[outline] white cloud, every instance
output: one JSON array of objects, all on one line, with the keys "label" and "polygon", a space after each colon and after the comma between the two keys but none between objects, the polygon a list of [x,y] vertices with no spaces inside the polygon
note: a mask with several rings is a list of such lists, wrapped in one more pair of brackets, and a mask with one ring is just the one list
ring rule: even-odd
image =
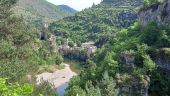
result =
[{"label": "white cloud", "polygon": [[63,5],[61,4],[67,5],[79,11],[81,11],[83,9],[91,7],[93,3],[98,4],[102,1],[100,0],[46,0],[56,5]]}]

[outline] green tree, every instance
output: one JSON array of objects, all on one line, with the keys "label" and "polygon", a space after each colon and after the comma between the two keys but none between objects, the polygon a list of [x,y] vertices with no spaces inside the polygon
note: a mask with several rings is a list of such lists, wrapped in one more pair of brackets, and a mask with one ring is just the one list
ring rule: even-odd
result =
[{"label": "green tree", "polygon": [[[39,96],[40,95],[41,96],[42,95],[42,96],[58,96],[58,94],[56,93],[56,90],[53,89],[53,85],[48,82],[45,81],[45,82],[43,82],[40,85],[36,85],[33,92],[32,92],[31,96]],[[40,94],[42,94],[40,95]]]},{"label": "green tree", "polygon": [[57,55],[55,59],[55,63],[58,65],[61,65],[59,64],[63,63],[63,61],[64,61],[62,56],[58,54]]},{"label": "green tree", "polygon": [[73,86],[72,88],[66,91],[64,95],[67,96],[87,96],[85,91],[81,88],[78,86]]},{"label": "green tree", "polygon": [[160,2],[161,1],[163,0],[144,0],[144,5],[147,6],[151,5],[152,4],[156,4]]},{"label": "green tree", "polygon": [[149,55],[145,55],[143,56],[144,60],[144,62],[143,60],[145,70],[150,71],[154,71],[152,70],[156,69],[156,65],[152,60]]},{"label": "green tree", "polygon": [[103,67],[107,70],[109,70],[108,73],[114,75],[115,75],[118,70],[118,62],[114,60],[115,53],[113,52],[107,52],[107,53],[103,61]]},{"label": "green tree", "polygon": [[33,90],[33,87],[28,84],[25,84],[22,86],[17,83],[13,84],[7,84],[6,79],[0,78],[0,96],[25,96],[31,94]]},{"label": "green tree", "polygon": [[26,70],[26,66],[24,60],[26,61],[27,58],[31,55],[28,51],[28,49],[30,46],[28,47],[28,42],[31,40],[27,29],[27,26],[24,26],[24,23],[23,23],[21,18],[18,18],[14,16],[11,10],[11,9],[15,4],[18,1],[16,0],[0,0],[0,39],[1,37],[0,43],[1,47],[0,45],[0,70],[1,68],[0,76],[9,78],[8,82],[9,81],[14,81],[18,80],[23,76],[25,75]]},{"label": "green tree", "polygon": [[115,88],[116,84],[112,77],[109,76],[107,71],[105,71],[103,75],[103,77],[101,81],[99,82],[99,86],[101,89],[102,96],[115,96]]},{"label": "green tree", "polygon": [[74,47],[74,42],[70,41],[69,43],[68,41],[68,45],[71,47]]},{"label": "green tree", "polygon": [[101,96],[101,94],[100,90],[98,86],[93,87],[95,86],[93,86],[91,81],[88,81],[86,84],[86,92],[87,90],[86,96]]}]

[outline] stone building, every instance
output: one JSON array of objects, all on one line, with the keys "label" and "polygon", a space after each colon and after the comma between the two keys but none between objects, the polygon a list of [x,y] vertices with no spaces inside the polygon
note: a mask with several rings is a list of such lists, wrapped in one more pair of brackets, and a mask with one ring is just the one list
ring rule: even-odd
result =
[{"label": "stone building", "polygon": [[90,41],[90,42],[83,43],[81,46],[83,49],[87,50],[87,54],[89,55],[95,52],[97,48],[95,45],[95,42]]},{"label": "stone building", "polygon": [[97,48],[94,44],[94,42],[87,42],[82,44],[81,47],[77,47],[77,46],[70,47],[68,44],[68,39],[63,45],[59,46],[59,52],[68,57],[75,58],[75,59],[84,60],[84,61],[88,58],[89,58],[91,54],[95,52]]}]

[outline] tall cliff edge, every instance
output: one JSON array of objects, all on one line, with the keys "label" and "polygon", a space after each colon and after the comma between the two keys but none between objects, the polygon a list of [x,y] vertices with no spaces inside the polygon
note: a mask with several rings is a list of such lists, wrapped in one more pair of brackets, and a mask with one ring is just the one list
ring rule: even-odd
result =
[{"label": "tall cliff edge", "polygon": [[148,8],[147,9],[140,12],[139,15],[139,19],[141,23],[142,26],[144,26],[150,22],[154,22],[158,24],[158,25],[163,24],[165,24],[170,23],[170,0],[164,0],[166,1],[161,4],[156,4],[152,5]]}]

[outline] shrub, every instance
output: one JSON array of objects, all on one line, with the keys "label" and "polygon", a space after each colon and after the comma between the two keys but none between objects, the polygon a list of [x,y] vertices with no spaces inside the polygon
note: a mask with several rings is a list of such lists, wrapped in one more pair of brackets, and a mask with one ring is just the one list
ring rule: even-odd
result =
[{"label": "shrub", "polygon": [[68,42],[68,44],[70,47],[74,47],[74,42]]},{"label": "shrub", "polygon": [[144,62],[144,67],[146,71],[151,71],[155,69],[156,69],[156,65],[151,59],[149,55],[144,55],[143,57],[144,59],[143,64]]},{"label": "shrub", "polygon": [[62,56],[61,55],[57,55],[55,59],[55,63],[58,65],[59,65],[64,61]]},{"label": "shrub", "polygon": [[[58,96],[58,94],[56,93],[56,91],[53,89],[53,85],[50,84],[49,82],[43,82],[43,83],[41,83],[41,84],[35,87],[34,91],[33,92],[31,96],[39,96],[40,95],[41,96],[42,95],[42,96]],[[40,95],[40,94],[42,94]]]},{"label": "shrub", "polygon": [[10,84],[11,85],[7,84],[6,79],[0,78],[0,96],[25,96],[31,94],[33,90],[33,87],[28,84],[25,84],[22,86],[17,83],[13,84],[14,85]]}]

